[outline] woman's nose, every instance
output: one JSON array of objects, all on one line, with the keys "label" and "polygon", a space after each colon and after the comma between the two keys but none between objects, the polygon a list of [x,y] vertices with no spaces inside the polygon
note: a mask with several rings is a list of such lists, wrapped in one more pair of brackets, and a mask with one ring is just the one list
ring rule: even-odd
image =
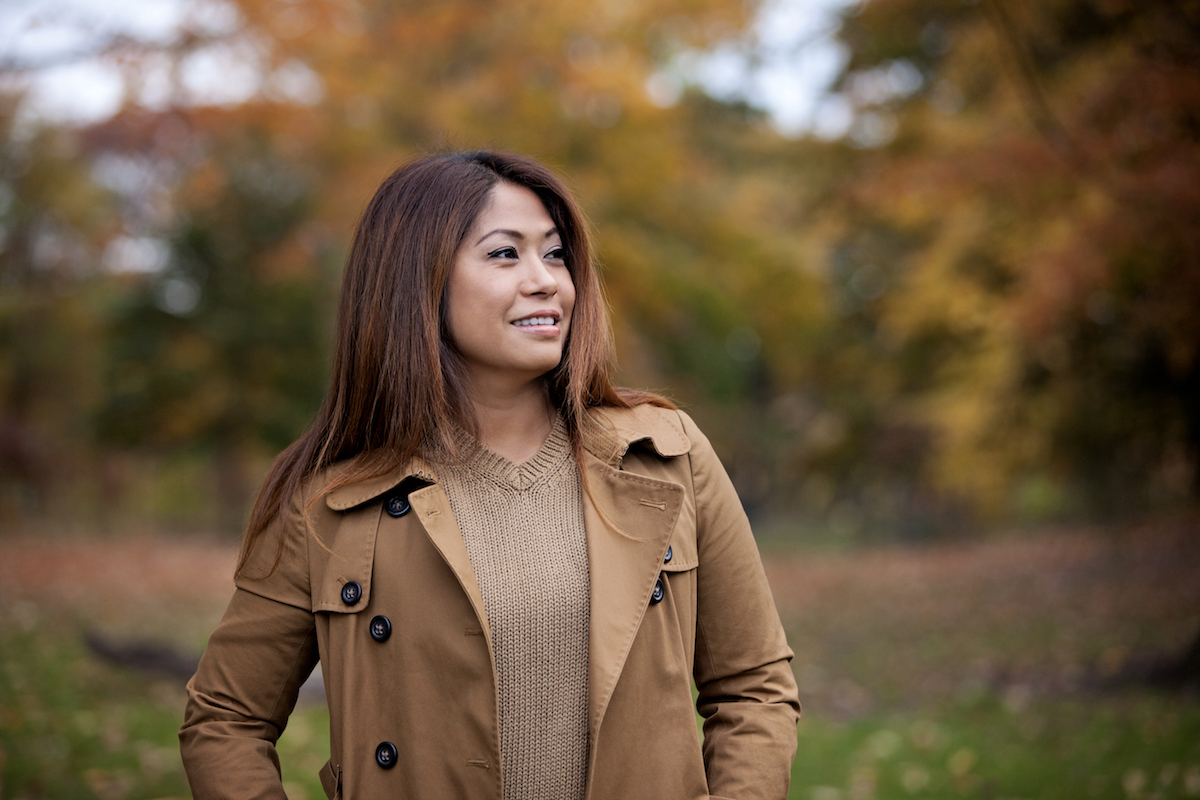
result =
[{"label": "woman's nose", "polygon": [[555,275],[541,259],[533,258],[531,262],[526,276],[523,288],[526,293],[531,295],[540,294],[551,296],[558,291],[558,281]]}]

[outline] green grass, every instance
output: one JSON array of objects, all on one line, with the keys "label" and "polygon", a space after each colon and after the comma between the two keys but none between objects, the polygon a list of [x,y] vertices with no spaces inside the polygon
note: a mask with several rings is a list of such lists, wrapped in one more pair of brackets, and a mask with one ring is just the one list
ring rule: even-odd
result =
[{"label": "green grass", "polygon": [[884,800],[891,798],[1158,799],[1200,797],[1200,700],[1194,695],[1152,692],[1132,681],[1113,681],[1131,663],[1180,650],[1200,626],[1200,532],[1188,523],[1099,532],[1058,532],[920,549],[871,549],[833,553],[824,550],[781,554],[768,568],[796,659],[795,664],[804,710],[791,797],[807,800]]},{"label": "green grass", "polygon": [[[98,662],[83,647],[77,626],[64,619],[52,619],[32,630],[6,630],[0,633],[0,798],[41,798],[121,800],[149,800],[153,798],[185,798],[190,796],[178,749],[176,732],[181,722],[185,697],[181,680],[150,678]],[[324,707],[305,706],[297,710],[279,744],[284,780],[291,800],[317,800],[325,796],[315,775],[328,756],[328,715]]]},{"label": "green grass", "polygon": [[[910,713],[877,710],[840,723],[811,711],[802,722],[791,797],[806,800],[855,800],[922,797],[939,798],[1166,798],[1200,797],[1200,705],[1167,695],[1136,693],[1032,699],[965,692],[954,701]],[[71,625],[55,623],[30,631],[7,631],[0,639],[3,667],[0,677],[0,798],[125,798],[132,800],[189,796],[176,742],[184,694],[177,681],[139,676],[98,662],[81,647]],[[315,776],[328,754],[327,712],[321,707],[301,706],[278,744],[290,798],[316,800],[324,795]]]},{"label": "green grass", "polygon": [[794,766],[792,797],[816,800],[927,798],[1021,798],[1047,800],[1086,798],[1179,798],[1200,796],[1200,706],[1165,696],[1138,694],[1115,697],[1074,697],[1035,701],[1017,710],[990,696],[972,702],[911,714],[873,713],[843,724],[820,718],[805,719],[800,726],[799,752]]},{"label": "green grass", "polygon": [[[928,798],[1167,800],[1200,796],[1200,701],[1193,695],[1158,693],[1132,686],[1103,689],[1129,660],[1177,650],[1200,625],[1200,538],[1189,530],[1178,535],[1141,532],[1123,537],[1058,535],[920,550],[792,551],[771,557],[768,571],[792,646],[804,713],[790,797],[800,800],[876,800]],[[0,587],[0,798],[88,798],[136,800],[189,797],[175,737],[185,705],[182,681],[147,677],[100,662],[83,647],[83,630],[96,627],[117,636],[147,636],[197,650],[218,619],[228,591],[223,585],[165,598],[120,575],[69,596],[72,585],[93,580],[86,569],[65,570],[73,552],[56,544],[47,557],[6,547],[0,539],[0,566],[10,569]],[[316,774],[328,756],[328,715],[322,706],[299,707],[278,745],[290,799],[317,800],[323,796]],[[117,553],[115,562],[134,564],[131,575],[203,575],[194,551],[180,562],[178,544],[166,539],[150,548],[143,541]],[[70,575],[47,592],[44,576]],[[38,564],[53,564],[53,572],[37,573]],[[98,556],[83,549],[85,566]]]}]

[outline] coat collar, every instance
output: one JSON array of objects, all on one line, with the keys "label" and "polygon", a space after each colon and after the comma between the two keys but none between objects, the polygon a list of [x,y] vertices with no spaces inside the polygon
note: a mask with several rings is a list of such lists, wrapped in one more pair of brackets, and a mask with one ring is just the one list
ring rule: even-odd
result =
[{"label": "coat collar", "polygon": [[[690,451],[691,445],[676,412],[650,405],[631,408],[595,407],[585,416],[582,437],[584,448],[603,463],[616,468],[631,447],[643,444],[659,456],[666,458],[681,456]],[[416,457],[403,467],[333,489],[326,494],[325,503],[332,510],[345,511],[367,503],[390,491],[410,477],[428,483],[435,482],[435,473],[424,459]]]},{"label": "coat collar", "polygon": [[367,478],[338,487],[326,493],[325,502],[330,509],[337,511],[345,511],[367,503],[388,492],[407,480],[412,479],[426,484],[435,482],[434,471],[421,457],[414,457],[404,467],[392,470],[377,476]]},{"label": "coat collar", "polygon": [[660,457],[668,458],[682,456],[690,451],[691,443],[683,428],[678,415],[675,411],[646,404],[629,409],[611,407],[593,408],[586,417],[582,433],[584,447],[603,463],[616,468],[632,446],[643,443]]}]

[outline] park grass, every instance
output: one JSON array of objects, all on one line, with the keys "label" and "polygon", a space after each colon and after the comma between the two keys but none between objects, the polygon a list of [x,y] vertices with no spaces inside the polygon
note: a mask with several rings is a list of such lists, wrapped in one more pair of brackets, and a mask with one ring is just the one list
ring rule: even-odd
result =
[{"label": "park grass", "polygon": [[[0,632],[0,777],[0,798],[99,798],[103,800],[150,800],[154,798],[185,798],[190,796],[179,753],[177,736],[185,700],[183,681],[177,677],[153,676],[110,665],[95,658],[83,645],[83,621],[58,613],[48,614],[37,627]],[[290,800],[316,800],[325,796],[315,775],[328,757],[328,713],[322,704],[300,704],[278,746],[285,784]],[[29,619],[27,606],[17,612]]]},{"label": "park grass", "polygon": [[854,798],[1034,798],[1070,800],[1074,798],[1176,798],[1200,796],[1200,708],[1163,695],[1135,693],[1110,698],[1076,697],[1039,699],[1016,710],[991,696],[907,713],[876,712],[845,722],[811,718],[800,725],[799,753],[794,767],[792,797],[819,800],[850,800]]},{"label": "park grass", "polygon": [[[1200,625],[1200,533],[1191,522],[1178,520],[1116,530],[1051,530],[921,549],[775,550],[766,567],[796,655],[794,665],[805,706],[790,797],[808,800],[861,800],[895,798],[1200,798],[1200,701],[1193,695],[1152,690],[1131,679],[1138,665],[1181,647]],[[189,796],[175,740],[183,705],[182,679],[134,672],[96,659],[83,644],[84,631],[101,631],[113,637],[149,637],[197,653],[228,595],[233,547],[160,538],[113,541],[0,539],[0,798],[181,798]],[[327,715],[321,704],[301,704],[278,744],[291,800],[323,797],[315,774],[328,755]]]},{"label": "park grass", "polygon": [[865,800],[869,798],[1200,798],[1200,702],[1195,695],[1154,691],[1139,679],[1154,661],[1181,650],[1200,628],[1200,530],[1189,519],[1101,530],[1048,530],[931,547],[776,553],[767,570],[796,656],[794,665],[805,706],[791,797],[815,800]]}]

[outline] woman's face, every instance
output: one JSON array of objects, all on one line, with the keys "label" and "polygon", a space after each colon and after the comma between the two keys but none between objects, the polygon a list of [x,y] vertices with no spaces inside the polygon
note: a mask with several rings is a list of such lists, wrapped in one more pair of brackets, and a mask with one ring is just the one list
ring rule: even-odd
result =
[{"label": "woman's face", "polygon": [[450,336],[465,360],[474,385],[533,381],[555,368],[562,358],[575,300],[575,289],[559,233],[541,201],[530,189],[501,181],[491,191],[490,200],[457,253],[447,289],[447,317]]}]

